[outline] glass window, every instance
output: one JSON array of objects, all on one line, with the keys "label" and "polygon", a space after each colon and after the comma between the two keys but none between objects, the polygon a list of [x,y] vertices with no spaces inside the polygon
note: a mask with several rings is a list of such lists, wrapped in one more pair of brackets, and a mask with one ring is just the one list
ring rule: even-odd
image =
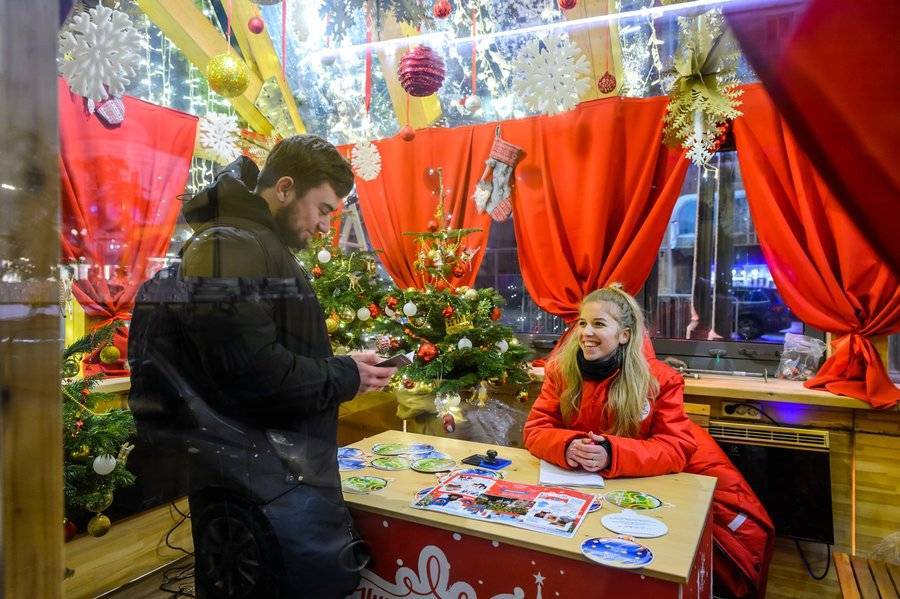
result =
[{"label": "glass window", "polygon": [[[715,169],[705,173],[692,164],[687,174],[681,195],[675,205],[669,227],[662,241],[657,262],[645,285],[643,295],[651,336],[660,340],[693,340],[709,342],[749,342],[782,346],[786,332],[804,333],[804,325],[782,301],[760,247],[750,213],[735,150],[717,152],[714,162]],[[672,353],[698,353],[707,357],[711,348],[693,343],[690,349],[683,348]]]},{"label": "glass window", "polygon": [[475,283],[476,288],[494,287],[507,301],[501,321],[518,333],[541,335],[560,335],[565,329],[565,324],[562,319],[544,311],[532,300],[525,288],[519,264],[513,222],[512,218],[502,222],[492,223],[487,249]]},{"label": "glass window", "polygon": [[887,366],[888,374],[895,383],[900,383],[900,334],[894,334],[889,337],[888,354],[888,362]]}]

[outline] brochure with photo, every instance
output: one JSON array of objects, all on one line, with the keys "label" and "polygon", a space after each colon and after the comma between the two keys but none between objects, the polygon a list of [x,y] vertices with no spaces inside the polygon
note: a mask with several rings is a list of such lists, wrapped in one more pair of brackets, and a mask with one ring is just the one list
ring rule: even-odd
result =
[{"label": "brochure with photo", "polygon": [[465,473],[452,473],[429,492],[417,498],[411,505],[415,508],[429,510],[484,521],[501,523],[529,530],[572,538],[587,514],[595,496],[571,489],[539,486]]}]

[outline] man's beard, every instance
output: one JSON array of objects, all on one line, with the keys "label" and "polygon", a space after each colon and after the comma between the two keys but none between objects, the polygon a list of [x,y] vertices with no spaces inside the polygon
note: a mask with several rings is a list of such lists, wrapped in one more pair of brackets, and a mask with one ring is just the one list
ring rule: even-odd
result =
[{"label": "man's beard", "polygon": [[307,246],[308,240],[302,239],[299,234],[292,229],[290,225],[290,218],[293,208],[292,203],[284,207],[274,215],[277,231],[282,241],[290,248],[296,250],[302,250]]}]

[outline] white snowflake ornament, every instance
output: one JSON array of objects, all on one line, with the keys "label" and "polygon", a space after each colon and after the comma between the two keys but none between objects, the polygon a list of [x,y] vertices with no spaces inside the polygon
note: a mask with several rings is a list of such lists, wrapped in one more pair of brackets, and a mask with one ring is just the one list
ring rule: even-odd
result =
[{"label": "white snowflake ornament", "polygon": [[135,73],[140,60],[139,50],[146,44],[146,40],[134,27],[130,18],[126,13],[100,5],[85,12],[75,15],[71,22],[59,36],[58,51],[58,68],[73,92],[88,99],[89,110],[93,112],[95,102],[121,96]]},{"label": "white snowflake ornament", "polygon": [[355,145],[351,152],[351,163],[354,173],[359,177],[366,181],[371,181],[377,178],[381,171],[381,155],[376,145],[369,141],[364,141]]},{"label": "white snowflake ornament", "polygon": [[578,47],[565,36],[550,33],[544,37],[535,37],[526,42],[513,64],[514,69],[520,74],[513,82],[513,90],[522,100],[527,108],[531,111],[552,115],[571,110],[591,87],[590,65]]},{"label": "white snowflake ornament", "polygon": [[228,164],[239,156],[240,152],[236,145],[239,137],[237,116],[219,113],[207,113],[200,121],[200,146],[207,151],[211,159],[220,164]]}]

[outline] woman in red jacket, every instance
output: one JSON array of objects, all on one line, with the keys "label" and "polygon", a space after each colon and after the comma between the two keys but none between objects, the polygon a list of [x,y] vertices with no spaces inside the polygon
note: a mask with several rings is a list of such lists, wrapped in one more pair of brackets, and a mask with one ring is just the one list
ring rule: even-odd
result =
[{"label": "woman in red jacket", "polygon": [[774,544],[774,529],[767,512],[744,479],[709,434],[686,418],[683,402],[684,381],[680,374],[657,359],[645,333],[642,312],[634,299],[617,285],[594,291],[583,299],[578,324],[547,364],[544,383],[523,430],[525,445],[533,455],[560,466],[598,472],[607,478],[653,476],[684,471],[716,477],[718,481],[713,500],[714,580],[717,597],[765,597],[767,571]]},{"label": "woman in red jacket", "polygon": [[616,284],[593,292],[583,299],[577,326],[547,365],[544,384],[525,425],[524,434],[525,445],[534,456],[563,467],[580,468],[609,477],[662,475],[682,471],[697,446],[683,407],[683,379],[676,371],[654,358],[648,360],[643,347],[645,335],[642,312],[634,299]]}]

